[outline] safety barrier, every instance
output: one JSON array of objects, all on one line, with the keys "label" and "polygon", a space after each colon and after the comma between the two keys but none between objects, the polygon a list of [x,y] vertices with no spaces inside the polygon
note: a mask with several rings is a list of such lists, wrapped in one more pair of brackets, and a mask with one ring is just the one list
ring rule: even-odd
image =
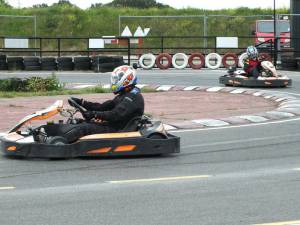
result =
[{"label": "safety barrier", "polygon": [[[222,56],[217,53],[210,53],[205,56],[201,53],[193,53],[189,55],[182,53],[177,53],[173,55],[166,53],[161,53],[156,56],[150,53],[148,53],[141,56],[138,61],[141,68],[146,69],[151,69],[155,67],[155,65],[160,69],[168,69],[172,67],[176,69],[186,69],[184,68],[200,69],[206,66],[207,68],[212,69],[217,69],[221,67],[227,68],[232,67],[243,67],[244,65],[243,61],[247,58],[247,54],[245,53],[238,55],[234,53],[227,53]],[[271,61],[271,56],[267,53],[260,53],[260,57],[264,58],[267,60]],[[178,63],[178,59],[182,61],[181,63]],[[199,63],[195,63],[195,60],[199,61]],[[148,63],[144,62],[148,60]]]}]

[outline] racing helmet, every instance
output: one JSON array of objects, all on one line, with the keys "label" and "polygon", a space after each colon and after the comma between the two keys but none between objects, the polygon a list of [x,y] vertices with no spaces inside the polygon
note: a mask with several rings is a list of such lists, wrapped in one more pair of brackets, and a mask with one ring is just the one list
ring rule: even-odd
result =
[{"label": "racing helmet", "polygon": [[128,87],[135,86],[133,85],[137,84],[137,77],[135,69],[134,69],[130,66],[124,65],[114,69],[111,75],[111,89],[114,94],[116,94]]},{"label": "racing helmet", "polygon": [[247,54],[250,59],[253,59],[258,58],[258,52],[257,48],[253,46],[249,46],[246,51]]}]

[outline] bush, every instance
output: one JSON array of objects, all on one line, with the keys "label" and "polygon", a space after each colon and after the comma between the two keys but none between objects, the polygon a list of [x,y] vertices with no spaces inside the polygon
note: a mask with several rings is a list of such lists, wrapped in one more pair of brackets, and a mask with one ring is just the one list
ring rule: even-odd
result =
[{"label": "bush", "polygon": [[0,90],[3,91],[25,91],[26,89],[27,81],[19,78],[8,78],[10,79],[6,79],[0,80]]},{"label": "bush", "polygon": [[63,89],[62,85],[60,84],[58,79],[53,74],[53,76],[45,78],[37,77],[33,77],[26,79],[14,78],[4,79],[0,80],[0,91],[4,91],[27,92],[39,92],[54,91],[58,91]]},{"label": "bush", "polygon": [[61,90],[62,88],[56,76],[52,75],[51,77],[46,78],[36,77],[32,77],[27,80],[27,87],[26,85],[27,91],[34,92],[39,92],[52,91]]}]

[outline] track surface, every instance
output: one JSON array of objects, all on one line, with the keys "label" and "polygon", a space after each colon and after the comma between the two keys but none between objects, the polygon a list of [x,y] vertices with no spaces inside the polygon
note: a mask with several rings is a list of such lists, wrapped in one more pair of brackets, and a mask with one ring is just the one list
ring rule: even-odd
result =
[{"label": "track surface", "polygon": [[[123,224],[138,225],[143,224],[156,225],[160,224],[167,225],[210,224],[214,225],[259,224],[283,221],[296,221],[300,219],[300,119],[237,127],[183,131],[175,131],[182,139],[182,153],[177,156],[97,160],[81,159],[62,161],[28,160],[15,160],[0,158],[0,224],[13,225],[76,225]],[[214,86],[218,85],[217,79],[224,71],[154,71],[142,71],[140,83]],[[57,75],[64,82],[92,83],[96,82],[107,83],[109,75],[85,74],[65,74]],[[300,75],[289,73],[294,82],[292,88],[277,90],[300,95]]]}]

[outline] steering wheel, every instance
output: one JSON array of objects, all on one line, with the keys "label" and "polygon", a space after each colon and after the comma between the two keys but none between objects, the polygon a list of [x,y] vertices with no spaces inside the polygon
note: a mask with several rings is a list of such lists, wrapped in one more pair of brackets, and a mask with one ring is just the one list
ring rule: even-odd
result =
[{"label": "steering wheel", "polygon": [[88,110],[86,109],[73,100],[73,99],[71,96],[68,100],[69,103],[72,103],[70,105],[74,107],[74,108],[79,110],[81,114],[82,114]]}]

